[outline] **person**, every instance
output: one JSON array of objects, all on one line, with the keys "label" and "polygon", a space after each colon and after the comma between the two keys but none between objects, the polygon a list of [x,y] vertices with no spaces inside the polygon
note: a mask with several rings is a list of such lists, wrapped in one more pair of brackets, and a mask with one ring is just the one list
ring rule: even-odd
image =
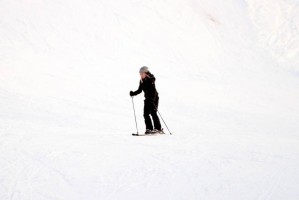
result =
[{"label": "person", "polygon": [[[150,73],[149,68],[145,66],[142,66],[139,71],[141,79],[139,83],[139,87],[138,90],[134,91],[130,91],[130,97],[140,94],[143,90],[145,98],[144,103],[144,112],[143,114],[145,122],[146,128],[145,134],[160,133],[164,132],[162,131],[160,120],[157,114],[157,112],[159,101],[159,97],[158,93],[156,89],[155,82],[156,80],[154,75]],[[152,122],[153,119],[153,124]]]}]

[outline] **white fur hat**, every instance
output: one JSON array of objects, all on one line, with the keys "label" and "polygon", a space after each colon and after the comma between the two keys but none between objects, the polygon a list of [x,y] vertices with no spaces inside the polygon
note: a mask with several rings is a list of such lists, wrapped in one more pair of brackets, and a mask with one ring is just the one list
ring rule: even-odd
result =
[{"label": "white fur hat", "polygon": [[140,68],[139,73],[144,73],[149,72],[149,68],[146,66],[144,66]]}]

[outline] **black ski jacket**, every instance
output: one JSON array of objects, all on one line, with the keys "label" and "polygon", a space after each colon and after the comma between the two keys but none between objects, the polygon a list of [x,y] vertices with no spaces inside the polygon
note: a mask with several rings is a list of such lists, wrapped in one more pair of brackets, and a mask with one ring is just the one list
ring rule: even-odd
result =
[{"label": "black ski jacket", "polygon": [[133,92],[133,96],[140,94],[143,90],[146,101],[147,100],[151,100],[152,101],[156,100],[157,97],[158,99],[158,93],[156,89],[155,82],[156,79],[155,79],[154,75],[149,73],[148,76],[149,77],[144,78],[146,79],[140,80],[139,87],[137,91]]}]

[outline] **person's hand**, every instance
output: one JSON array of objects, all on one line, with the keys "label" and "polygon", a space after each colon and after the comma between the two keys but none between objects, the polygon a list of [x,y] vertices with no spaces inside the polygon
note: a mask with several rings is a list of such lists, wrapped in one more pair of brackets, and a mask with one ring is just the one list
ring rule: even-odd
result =
[{"label": "person's hand", "polygon": [[131,97],[135,95],[134,94],[133,91],[130,91],[130,95]]}]

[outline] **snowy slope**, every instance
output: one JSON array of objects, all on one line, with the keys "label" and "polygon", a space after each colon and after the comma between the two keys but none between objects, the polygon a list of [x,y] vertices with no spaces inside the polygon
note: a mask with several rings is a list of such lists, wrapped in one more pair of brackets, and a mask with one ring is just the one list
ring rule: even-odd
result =
[{"label": "snowy slope", "polygon": [[[21,0],[17,1],[0,0],[0,112],[0,199],[36,199],[87,200],[100,199],[293,199],[298,198],[299,166],[299,98],[298,1],[238,0],[223,1],[217,0],[164,0],[144,1],[130,0],[122,1],[72,0],[56,1]],[[160,96],[160,110],[174,136],[148,137],[133,137],[129,135],[135,130],[132,106],[128,91],[138,89],[138,68],[146,64],[157,77],[157,85]],[[134,98],[139,130],[144,131],[142,113],[143,99],[141,95]]]},{"label": "snowy slope", "polygon": [[250,16],[256,28],[257,32],[260,42],[268,48],[275,58],[279,61],[281,65],[290,70],[298,73],[299,69],[298,67],[299,47],[299,4],[297,0],[276,0],[274,4],[273,1],[268,0],[262,1],[252,0],[248,2],[248,7],[250,11]]}]

